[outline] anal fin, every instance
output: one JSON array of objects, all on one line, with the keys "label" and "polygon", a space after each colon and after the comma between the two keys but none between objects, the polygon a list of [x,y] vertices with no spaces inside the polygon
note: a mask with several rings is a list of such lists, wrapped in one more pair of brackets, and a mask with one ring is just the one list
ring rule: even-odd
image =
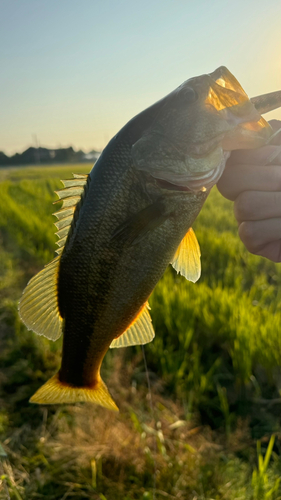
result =
[{"label": "anal fin", "polygon": [[201,273],[200,248],[196,237],[194,231],[190,228],[181,242],[171,263],[175,270],[182,275],[189,281],[196,282],[200,277]]},{"label": "anal fin", "polygon": [[149,312],[149,306],[147,301],[143,306],[141,310],[127,330],[122,334],[111,342],[110,348],[114,348],[125,347],[135,345],[143,345],[152,341],[155,335],[153,327],[151,318]]}]

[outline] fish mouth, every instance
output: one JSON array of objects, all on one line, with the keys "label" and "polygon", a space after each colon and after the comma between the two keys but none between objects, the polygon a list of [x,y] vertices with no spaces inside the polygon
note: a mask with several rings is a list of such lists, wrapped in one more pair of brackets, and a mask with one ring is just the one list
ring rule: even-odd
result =
[{"label": "fish mouth", "polygon": [[248,149],[257,148],[267,144],[273,133],[272,128],[260,114],[276,108],[281,105],[281,91],[250,99],[234,76],[224,67],[220,67],[212,73],[189,79],[164,99],[154,118],[141,135],[132,145],[131,151],[133,166],[139,171],[144,171],[157,180],[158,184],[169,189],[198,192],[210,189],[220,179],[231,151],[238,149]]}]

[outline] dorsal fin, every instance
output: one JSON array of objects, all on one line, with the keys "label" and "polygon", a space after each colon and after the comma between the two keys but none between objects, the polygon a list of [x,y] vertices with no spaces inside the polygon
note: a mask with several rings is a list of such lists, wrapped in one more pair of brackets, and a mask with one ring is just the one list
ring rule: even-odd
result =
[{"label": "dorsal fin", "polygon": [[201,274],[200,249],[196,236],[192,228],[190,228],[181,242],[171,263],[175,270],[189,280],[195,282],[199,279]]},{"label": "dorsal fin", "polygon": [[[19,306],[19,313],[22,320],[28,329],[32,330],[38,334],[43,335],[51,340],[56,340],[60,337],[62,330],[63,319],[60,315],[58,303],[58,285],[59,265],[60,257],[56,257],[41,271],[29,281],[23,293]],[[60,238],[57,243],[60,248],[56,251],[59,255],[63,250],[69,230],[71,226],[76,205],[80,200],[88,179],[88,175],[80,175],[74,174],[74,179],[63,181],[65,189],[56,192],[63,204],[60,210],[54,214],[59,219],[55,226],[60,230],[56,233]]]},{"label": "dorsal fin", "polygon": [[55,234],[60,238],[56,243],[59,247],[55,252],[60,255],[62,253],[73,218],[74,211],[77,204],[79,202],[84,191],[85,186],[88,180],[88,175],[74,174],[73,173],[74,179],[69,179],[60,181],[64,184],[65,188],[56,192],[60,199],[55,202],[56,203],[62,200],[63,202],[61,209],[53,214],[57,217],[58,220],[55,225],[59,231]]},{"label": "dorsal fin", "polygon": [[152,341],[155,335],[153,327],[151,318],[149,312],[149,307],[148,302],[146,302],[139,313],[126,331],[117,338],[112,341],[110,348],[114,348],[125,347],[135,345],[142,345]]},{"label": "dorsal fin", "polygon": [[54,341],[58,339],[62,332],[62,324],[63,320],[59,313],[57,297],[57,288],[59,265],[59,257],[56,257],[37,274],[30,280],[25,289],[19,304],[19,314],[22,320],[28,329],[33,331],[40,335],[43,335],[49,339]]}]

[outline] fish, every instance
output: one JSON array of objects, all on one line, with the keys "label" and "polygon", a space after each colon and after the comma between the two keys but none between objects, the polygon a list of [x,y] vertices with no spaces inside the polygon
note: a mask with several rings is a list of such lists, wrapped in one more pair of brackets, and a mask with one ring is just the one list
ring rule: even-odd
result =
[{"label": "fish", "polygon": [[155,335],[149,311],[149,297],[170,262],[176,271],[192,282],[196,282],[201,274],[200,249],[192,226],[212,187],[219,180],[231,151],[235,149],[257,148],[269,143],[273,133],[272,126],[260,115],[281,105],[281,91],[250,99],[232,73],[223,65],[212,73],[190,78],[169,94],[131,119],[110,141],[88,175],[74,175],[73,179],[62,181],[65,188],[56,192],[63,206],[55,213],[58,241],[57,256],[28,282],[19,304],[19,316],[27,328],[55,342],[63,333],[62,361],[59,371],[36,391],[30,402],[40,404],[92,402],[114,411],[119,410],[100,374],[101,364],[108,349],[145,344],[153,340]]}]

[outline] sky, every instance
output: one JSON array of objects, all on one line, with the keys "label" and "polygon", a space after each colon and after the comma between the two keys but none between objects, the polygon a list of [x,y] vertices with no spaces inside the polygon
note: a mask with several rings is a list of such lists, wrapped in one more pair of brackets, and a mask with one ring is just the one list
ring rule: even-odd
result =
[{"label": "sky", "polygon": [[[141,0],[0,0],[0,151],[10,154],[22,151],[32,145],[55,148],[72,146],[87,151],[92,149],[101,150],[115,133],[132,117],[164,96],[190,77],[211,72],[223,64],[236,76],[250,97],[281,89],[281,0]],[[281,118],[281,110],[269,113],[266,118]]]}]

